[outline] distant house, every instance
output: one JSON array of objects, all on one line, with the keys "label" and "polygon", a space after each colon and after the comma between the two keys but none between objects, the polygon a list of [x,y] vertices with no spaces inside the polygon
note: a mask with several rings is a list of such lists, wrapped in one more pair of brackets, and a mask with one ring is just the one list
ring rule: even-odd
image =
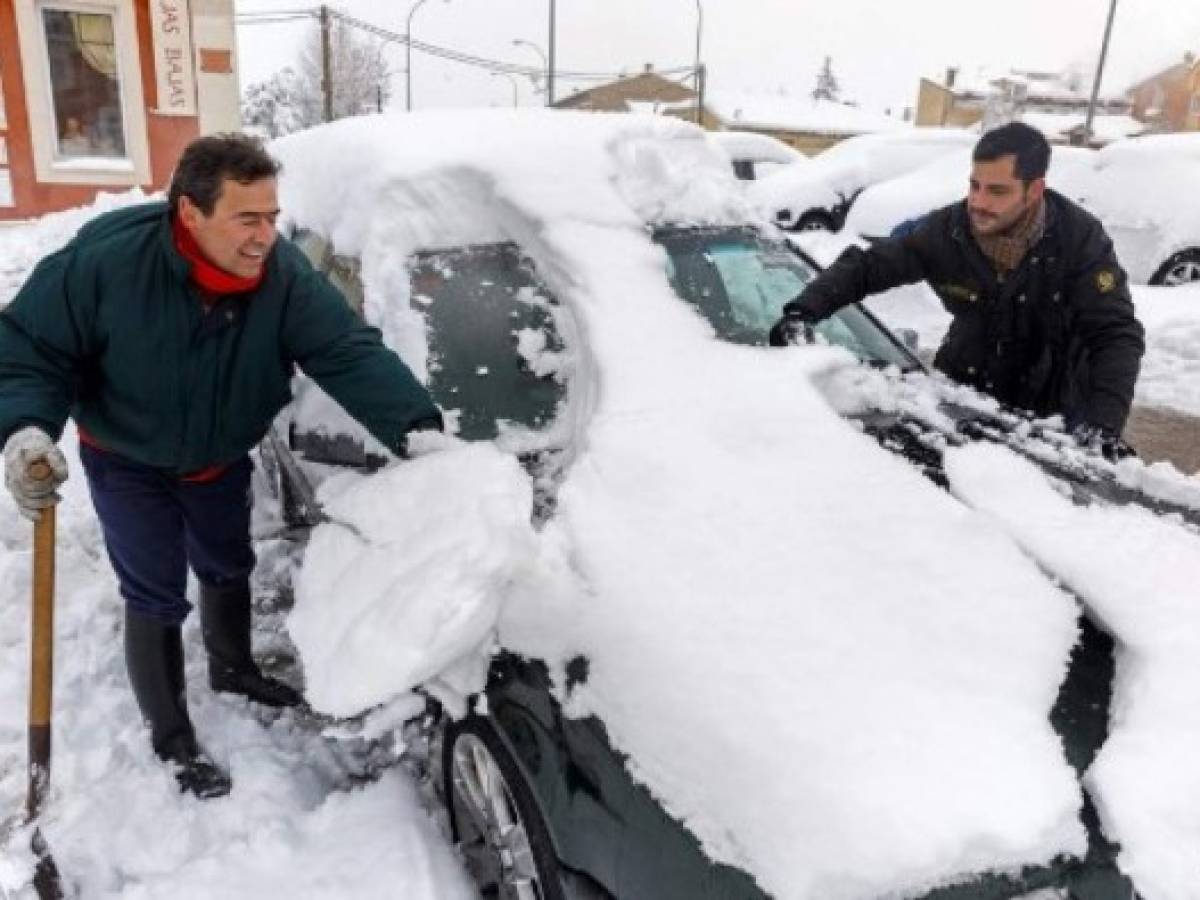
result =
[{"label": "distant house", "polygon": [[1179,62],[1133,85],[1128,91],[1132,104],[1132,115],[1157,131],[1175,132],[1200,130],[1200,61],[1190,52]]},{"label": "distant house", "polygon": [[[953,126],[966,127],[979,124],[985,129],[1017,119],[1029,121],[1038,116],[1055,118],[1043,119],[1041,127],[1052,140],[1064,143],[1073,135],[1080,139],[1090,100],[1090,83],[1078,72],[1043,72],[1013,69],[1002,71],[979,69],[965,75],[954,68],[949,68],[941,84],[924,77],[920,81],[915,124],[923,126]],[[1129,130],[1128,118],[1132,107],[1131,101],[1124,97],[1100,97],[1096,109],[1097,119],[1112,117],[1103,129],[1093,126],[1093,143],[1102,143],[1099,136]]]},{"label": "distant house", "polygon": [[240,127],[232,0],[0,0],[0,220],[22,219],[90,202],[99,191],[163,188],[184,146],[199,134]]},{"label": "distant house", "polygon": [[[907,123],[887,115],[865,111],[848,104],[777,93],[714,91],[706,93],[701,122],[706,129],[717,131],[732,130],[762,134],[775,138],[806,154],[814,154],[848,137],[876,131],[908,127]],[[558,108],[600,111],[646,112],[673,116],[693,121],[696,113],[697,93],[690,87],[660,75],[647,66],[642,73],[577,93],[556,103]]]},{"label": "distant house", "polygon": [[[686,85],[657,73],[647,64],[643,72],[573,94],[556,102],[555,108],[610,112],[642,112],[676,115],[694,121],[697,98],[697,92]],[[721,124],[715,120],[706,108],[703,115],[704,128],[719,129]]]}]

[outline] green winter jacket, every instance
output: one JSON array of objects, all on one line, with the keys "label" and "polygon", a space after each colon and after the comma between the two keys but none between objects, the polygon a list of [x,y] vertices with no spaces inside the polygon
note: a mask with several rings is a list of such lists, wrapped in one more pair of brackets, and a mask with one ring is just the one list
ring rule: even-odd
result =
[{"label": "green winter jacket", "polygon": [[22,425],[37,424],[58,441],[68,414],[103,447],[139,463],[183,474],[235,461],[257,444],[291,395],[290,383],[296,364],[386,446],[396,451],[412,425],[441,419],[436,405],[401,360],[383,345],[379,332],[358,320],[341,296],[290,242],[280,237],[267,258],[262,284],[253,292],[223,297],[205,313],[198,291],[189,283],[189,264],[175,249],[165,203],[151,203],[110,212],[85,225],[68,245],[40,262],[11,304],[0,313],[0,443]]}]

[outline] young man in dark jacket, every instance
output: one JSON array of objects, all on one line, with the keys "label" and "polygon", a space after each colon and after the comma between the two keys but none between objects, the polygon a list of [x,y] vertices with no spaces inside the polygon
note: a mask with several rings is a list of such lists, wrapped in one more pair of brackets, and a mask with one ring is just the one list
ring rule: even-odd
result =
[{"label": "young man in dark jacket", "polygon": [[[189,564],[199,580],[202,629],[212,687],[270,706],[293,706],[302,700],[294,689],[261,673],[251,654],[250,574],[255,562],[249,534],[251,464],[248,455],[288,400],[294,367],[298,365],[390,449],[400,451],[409,430],[442,427],[441,413],[402,361],[382,344],[378,331],[358,321],[342,297],[293,245],[277,236],[276,164],[252,138],[224,135],[197,139],[185,150],[172,180],[167,203],[152,203],[107,213],[85,226],[67,246],[41,261],[10,305],[0,313],[0,439],[5,446],[6,481],[23,513],[32,518],[57,499],[55,490],[67,476],[65,459],[55,445],[69,415],[77,423],[82,463],[125,603],[125,650],[128,675],[158,756],[174,764],[181,788],[202,797],[222,796],[232,788],[229,778],[198,745],[186,707],[181,625],[191,607],[184,595]],[[39,458],[50,463],[54,476],[45,484],[29,478],[28,465]]]},{"label": "young man in dark jacket", "polygon": [[1037,130],[1016,122],[986,133],[975,147],[967,200],[930,213],[905,234],[879,242],[869,249],[850,248],[784,309],[784,315],[771,331],[772,345],[789,344],[803,329],[849,304],[900,285],[926,280],[954,318],[933,363],[944,373],[1012,405],[1043,415],[1060,414],[1081,442],[1107,452],[1115,448],[1129,412],[1144,345],[1143,328],[1136,319],[1124,272],[1117,262],[1110,239],[1097,219],[1063,196],[1045,187],[1051,147]]}]

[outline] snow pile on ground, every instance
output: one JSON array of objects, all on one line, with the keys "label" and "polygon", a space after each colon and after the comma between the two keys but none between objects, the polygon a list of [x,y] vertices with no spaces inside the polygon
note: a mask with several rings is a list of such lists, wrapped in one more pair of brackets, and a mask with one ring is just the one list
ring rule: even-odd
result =
[{"label": "snow pile on ground", "polygon": [[[662,252],[646,239],[645,221],[746,221],[727,166],[705,163],[701,133],[682,122],[560,113],[549,117],[481,116],[477,135],[451,117],[350,121],[282,141],[285,203],[298,223],[332,236],[340,252],[362,255],[368,309],[402,347],[419,343],[396,315],[408,302],[402,259],[411,248],[497,240],[518,240],[583,336],[568,411],[575,456],[560,490],[557,515],[543,533],[541,563],[519,576],[499,621],[504,644],[544,655],[556,668],[581,651],[591,660],[590,677],[570,698],[571,714],[599,714],[637,777],[692,829],[713,858],[747,869],[777,898],[846,898],[911,893],[990,868],[1011,868],[1083,849],[1079,791],[1046,719],[1075,637],[1075,608],[1005,538],[835,415],[812,383],[815,374],[850,363],[843,353],[822,348],[770,353],[725,345],[669,288]],[[356,520],[365,496],[348,497],[338,515]],[[321,188],[333,180],[346,187],[335,198]],[[314,544],[305,565],[325,556]],[[407,140],[405,121],[424,138]]]},{"label": "snow pile on ground", "polygon": [[366,478],[348,473],[323,482],[318,498],[333,521],[314,530],[296,586],[296,606],[288,620],[288,630],[304,659],[309,703],[332,715],[351,715],[389,700],[455,668],[462,670],[461,694],[482,690],[494,630],[507,585],[532,553],[531,486],[516,460],[488,444],[455,444]]},{"label": "snow pile on ground", "polygon": [[154,195],[148,196],[138,189],[118,194],[101,193],[92,204],[44,216],[27,224],[7,226],[0,224],[0,307],[7,305],[36,263],[45,255],[67,243],[81,226],[99,214],[120,207],[157,199]]},{"label": "snow pile on ground", "polygon": [[[439,900],[474,897],[460,866],[420,804],[409,778],[398,771],[356,788],[381,761],[363,741],[326,739],[316,724],[290,711],[263,723],[246,701],[210,693],[195,616],[185,631],[190,709],[201,740],[234,777],[234,790],[229,798],[202,802],[180,794],[171,774],[153,755],[124,672],[121,627],[123,607],[104,549],[70,431],[63,443],[71,473],[58,514],[54,736],[50,798],[41,823],[61,871],[83,898],[244,898],[268,896],[390,897],[401,883],[406,897]],[[7,491],[0,491],[0,808],[7,816],[23,809],[26,784],[26,727],[29,662],[31,525],[19,517]],[[0,853],[0,896],[23,896],[32,865],[27,832],[19,831]]]},{"label": "snow pile on ground", "polygon": [[1022,547],[1079,594],[1100,624],[1117,638],[1118,652],[1110,735],[1085,778],[1109,837],[1122,845],[1119,861],[1146,898],[1195,898],[1200,879],[1200,684],[1195,675],[1200,652],[1200,607],[1196,604],[1200,572],[1200,536],[1142,510],[1078,506],[1053,491],[1037,469],[1000,449],[980,446],[951,452],[946,463],[953,490],[977,509],[991,513]]}]

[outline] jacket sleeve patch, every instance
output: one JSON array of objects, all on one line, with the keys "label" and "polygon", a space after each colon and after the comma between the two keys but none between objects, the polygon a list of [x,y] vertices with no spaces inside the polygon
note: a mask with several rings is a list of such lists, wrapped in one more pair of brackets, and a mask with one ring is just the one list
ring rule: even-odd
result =
[{"label": "jacket sleeve patch", "polygon": [[1116,288],[1117,280],[1115,273],[1110,270],[1105,269],[1098,272],[1096,276],[1096,286],[1100,293],[1110,293]]}]

